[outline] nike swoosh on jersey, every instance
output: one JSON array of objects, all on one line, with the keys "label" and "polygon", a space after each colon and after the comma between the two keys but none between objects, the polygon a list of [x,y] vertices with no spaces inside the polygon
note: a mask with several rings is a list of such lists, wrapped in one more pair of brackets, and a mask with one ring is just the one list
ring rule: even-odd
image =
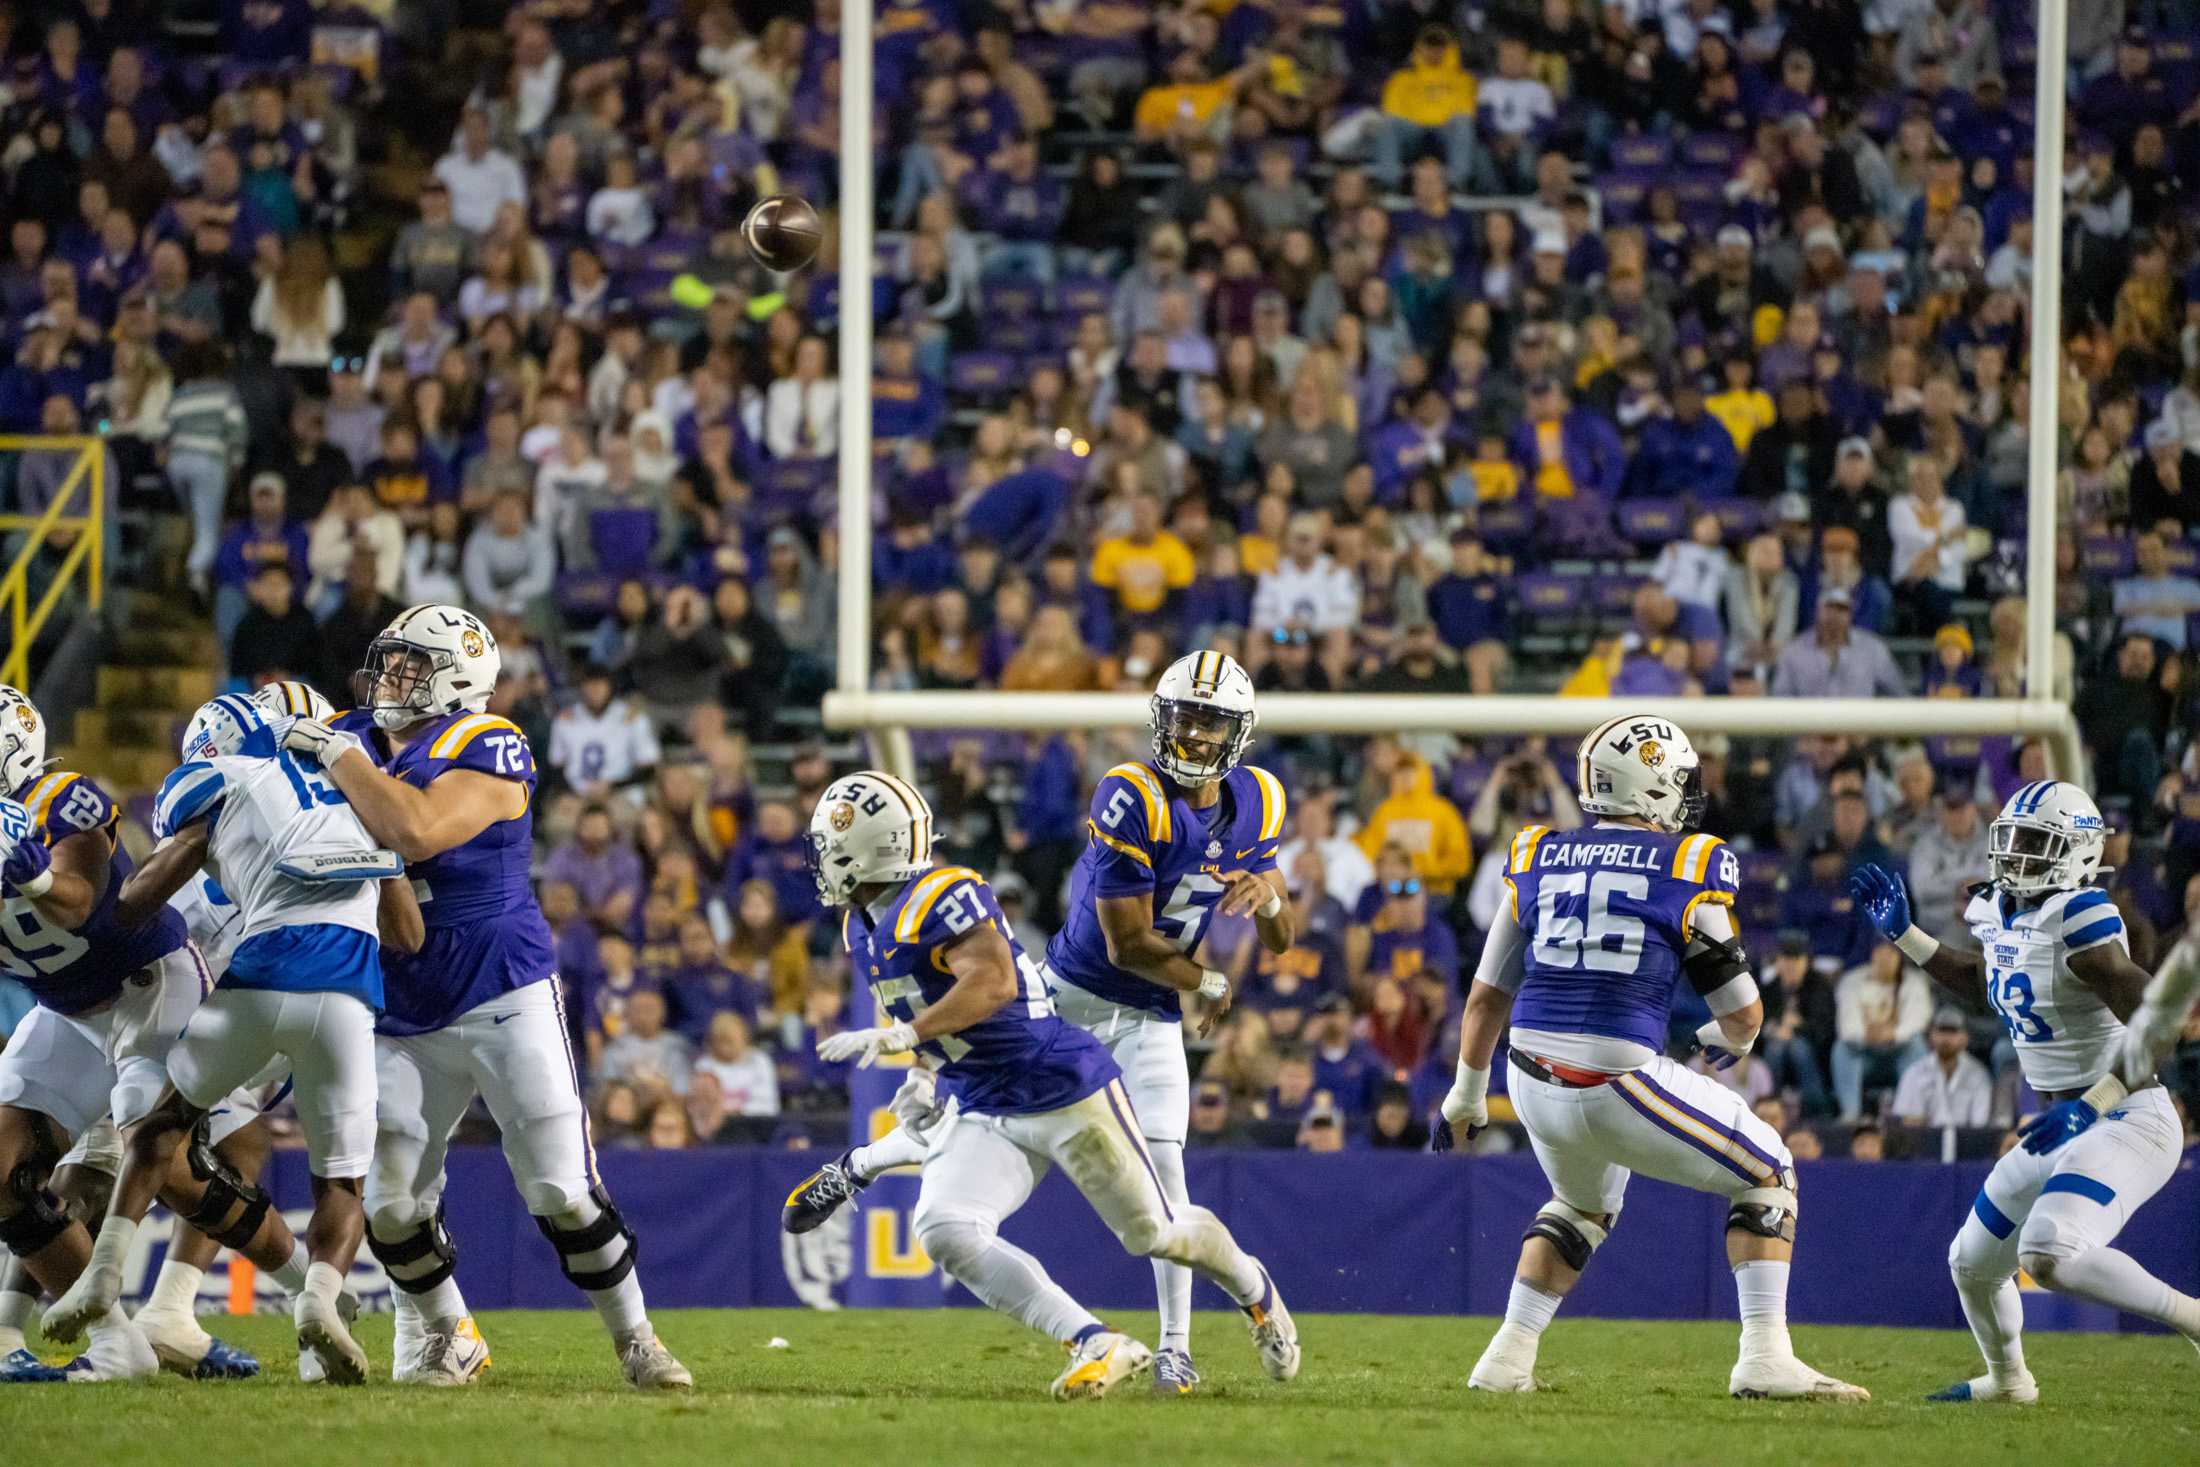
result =
[{"label": "nike swoosh on jersey", "polygon": [[1236,859],[1242,859],[1260,848],[1257,846],[1238,850],[1236,853]]},{"label": "nike swoosh on jersey", "polygon": [[505,1022],[516,1017],[518,1014],[508,1013],[495,1016],[491,1019],[494,1025],[500,1025]]}]

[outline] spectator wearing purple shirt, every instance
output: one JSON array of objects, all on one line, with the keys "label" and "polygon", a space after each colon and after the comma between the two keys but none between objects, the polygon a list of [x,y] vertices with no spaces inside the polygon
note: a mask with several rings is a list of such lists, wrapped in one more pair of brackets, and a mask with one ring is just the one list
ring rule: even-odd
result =
[{"label": "spectator wearing purple shirt", "polygon": [[740,886],[750,879],[762,879],[774,889],[782,916],[791,924],[806,925],[818,918],[821,909],[808,866],[807,843],[794,809],[784,801],[774,800],[759,804],[753,828],[728,859],[722,888],[729,902],[737,900]]},{"label": "spectator wearing purple shirt", "polygon": [[1040,170],[1037,142],[1028,137],[1009,140],[1002,152],[1000,168],[976,174],[964,189],[973,224],[995,238],[984,259],[988,274],[1025,274],[1051,287],[1056,275],[1053,245],[1063,218],[1066,199],[1060,182]]},{"label": "spectator wearing purple shirt", "polygon": [[264,470],[251,478],[248,493],[249,517],[231,526],[224,534],[215,557],[215,628],[224,646],[247,608],[246,588],[252,576],[264,565],[284,565],[291,573],[296,597],[303,599],[308,578],[307,537],[303,524],[285,514],[286,486],[281,474]]},{"label": "spectator wearing purple shirt", "polygon": [[579,895],[584,910],[602,927],[623,929],[632,918],[643,891],[644,875],[640,857],[630,844],[618,838],[608,807],[596,802],[583,808],[570,839],[555,848],[544,865],[544,880],[569,883]]},{"label": "spectator wearing purple shirt", "polygon": [[707,919],[692,913],[681,921],[679,932],[680,962],[665,984],[673,1012],[673,1026],[700,1049],[706,1045],[711,1022],[722,1012],[734,1012],[753,1027],[761,1023],[770,1006],[752,978],[724,960]]}]

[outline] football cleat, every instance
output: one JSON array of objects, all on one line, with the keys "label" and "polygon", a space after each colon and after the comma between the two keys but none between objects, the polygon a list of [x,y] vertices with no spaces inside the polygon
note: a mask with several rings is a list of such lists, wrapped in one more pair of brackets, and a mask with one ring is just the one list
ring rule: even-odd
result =
[{"label": "football cleat", "polygon": [[1286,1381],[1294,1379],[1300,1367],[1301,1352],[1294,1324],[1264,1266],[1260,1266],[1264,1285],[1262,1298],[1254,1304],[1241,1307],[1264,1370],[1273,1380]]},{"label": "football cleat", "polygon": [[195,1316],[182,1310],[155,1310],[147,1307],[135,1315],[135,1323],[151,1345],[163,1369],[190,1379],[249,1379],[259,1374],[260,1362],[248,1352],[212,1337],[199,1325]]},{"label": "football cleat", "polygon": [[142,1333],[132,1322],[117,1326],[93,1328],[83,1353],[63,1367],[66,1379],[72,1383],[97,1383],[155,1378],[161,1371],[159,1359]]},{"label": "football cleat", "polygon": [[81,1338],[89,1328],[103,1319],[119,1300],[121,1288],[120,1269],[87,1266],[61,1297],[43,1315],[43,1332],[50,1342],[69,1343]]},{"label": "football cleat", "polygon": [[2039,1397],[2035,1379],[2028,1373],[2010,1380],[1997,1382],[1991,1375],[1958,1382],[1925,1398],[1928,1402],[1943,1403],[2004,1402],[2028,1405],[2037,1403]]},{"label": "football cleat", "polygon": [[1192,1394],[1201,1381],[1188,1352],[1171,1347],[1160,1351],[1154,1356],[1152,1389],[1157,1396],[1172,1397]]},{"label": "football cleat", "polygon": [[429,1325],[423,1332],[418,1360],[401,1375],[393,1370],[393,1379],[400,1382],[442,1387],[464,1386],[476,1380],[490,1365],[489,1351],[471,1316],[465,1316],[448,1329]]},{"label": "football cleat", "polygon": [[[302,1383],[317,1383],[327,1378],[327,1366],[316,1350],[301,1349],[298,1356],[297,1373]],[[357,1296],[347,1288],[339,1292],[337,1299],[338,1316],[348,1334],[358,1316],[360,1307]],[[413,1349],[416,1356],[419,1342],[416,1334]],[[393,1360],[393,1378],[396,1367]]]},{"label": "football cleat", "polygon": [[1154,1355],[1145,1345],[1125,1335],[1104,1329],[1068,1346],[1071,1358],[1049,1388],[1055,1400],[1066,1401],[1104,1398],[1116,1385],[1139,1376],[1153,1367]]},{"label": "football cleat", "polygon": [[869,1185],[869,1181],[857,1174],[851,1163],[852,1148],[810,1175],[790,1193],[783,1207],[782,1227],[789,1234],[804,1234],[820,1226],[848,1201]]},{"label": "football cleat", "polygon": [[692,1391],[694,1382],[691,1374],[650,1330],[630,1338],[620,1349],[622,1368],[628,1383],[641,1390]]},{"label": "football cleat", "polygon": [[1536,1358],[1536,1339],[1511,1336],[1501,1327],[1473,1368],[1468,1384],[1470,1389],[1493,1392],[1526,1393],[1538,1390],[1539,1384],[1533,1374]]},{"label": "football cleat", "polygon": [[0,1384],[58,1383],[66,1380],[67,1376],[61,1368],[47,1365],[26,1348],[17,1348],[0,1359]]},{"label": "football cleat", "polygon": [[301,1361],[310,1354],[321,1368],[322,1378],[335,1385],[363,1385],[368,1377],[368,1361],[365,1352],[352,1337],[341,1315],[340,1303],[309,1292],[300,1294],[293,1309]]},{"label": "football cleat", "polygon": [[1862,1402],[1871,1399],[1867,1390],[1822,1374],[1791,1355],[1743,1358],[1734,1368],[1730,1376],[1729,1391],[1733,1397],[1746,1399],[1817,1399]]}]

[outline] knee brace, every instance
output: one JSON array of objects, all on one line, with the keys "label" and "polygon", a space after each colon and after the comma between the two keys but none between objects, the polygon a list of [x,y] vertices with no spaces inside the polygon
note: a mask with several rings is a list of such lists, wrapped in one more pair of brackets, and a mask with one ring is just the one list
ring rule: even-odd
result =
[{"label": "knee brace", "polygon": [[54,1171],[66,1153],[50,1119],[41,1113],[30,1111],[18,1111],[26,1142],[22,1154],[3,1179],[5,1194],[27,1205],[45,1191]]},{"label": "knee brace", "polygon": [[1755,1187],[1738,1194],[1732,1199],[1726,1221],[1727,1231],[1741,1231],[1765,1238],[1793,1243],[1796,1230],[1797,1197],[1791,1187]]},{"label": "knee brace", "polygon": [[27,1194],[18,1188],[11,1176],[9,1192],[18,1205],[14,1214],[0,1221],[0,1243],[13,1255],[26,1258],[43,1250],[66,1232],[72,1222],[56,1196],[42,1188],[33,1188]]},{"label": "knee brace", "polygon": [[624,1281],[634,1269],[638,1251],[635,1235],[600,1185],[592,1189],[588,1197],[599,1210],[594,1220],[574,1226],[563,1225],[557,1216],[536,1215],[537,1227],[557,1251],[561,1270],[576,1287],[588,1292],[612,1288]]},{"label": "knee brace", "polygon": [[[1609,1235],[1610,1228],[1598,1221],[1596,1215],[1580,1211],[1555,1198],[1540,1209],[1522,1240],[1540,1238],[1551,1244],[1568,1267],[1579,1273],[1585,1269],[1594,1252]],[[1616,1227],[1616,1213],[1611,1224]]]},{"label": "knee brace", "polygon": [[425,1294],[451,1278],[457,1257],[455,1244],[444,1225],[444,1212],[440,1202],[432,1218],[411,1225],[409,1231],[392,1240],[385,1240],[370,1226],[365,1240],[370,1251],[389,1275],[393,1286],[411,1294]]},{"label": "knee brace", "polygon": [[190,1142],[187,1159],[192,1176],[205,1187],[198,1205],[184,1219],[212,1239],[238,1252],[248,1248],[273,1204],[270,1196],[255,1184],[245,1181],[206,1143],[203,1123]]}]

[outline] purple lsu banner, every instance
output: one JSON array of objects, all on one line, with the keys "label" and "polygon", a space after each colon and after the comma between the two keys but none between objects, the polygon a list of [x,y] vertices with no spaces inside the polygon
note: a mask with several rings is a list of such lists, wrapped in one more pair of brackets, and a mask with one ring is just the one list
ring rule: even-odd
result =
[{"label": "purple lsu banner", "polygon": [[[1532,1158],[1195,1150],[1186,1157],[1190,1193],[1225,1218],[1243,1245],[1265,1260],[1298,1310],[1417,1314],[1501,1314],[1522,1232],[1550,1192]],[[913,1238],[914,1173],[883,1177],[825,1227],[797,1240],[777,1226],[783,1199],[826,1153],[717,1148],[680,1152],[609,1151],[599,1157],[604,1182],[640,1238],[640,1271],[651,1302],[662,1307],[932,1307],[975,1302],[943,1279]],[[1946,1270],[1946,1251],[1989,1166],[1824,1161],[1800,1165],[1800,1240],[1789,1308],[1798,1322],[1959,1328],[1963,1319]],[[1568,1304],[1569,1315],[1731,1319],[1735,1300],[1722,1248],[1723,1200],[1638,1180],[1619,1224]],[[459,1246],[458,1278],[475,1308],[574,1307],[581,1303],[520,1201],[498,1151],[462,1147],[449,1160],[448,1225]],[[1151,1266],[1126,1254],[1063,1176],[1050,1175],[1003,1231],[1087,1304],[1103,1310],[1152,1309]],[[2192,1153],[2117,1243],[2174,1288],[2200,1293],[2200,1179]],[[2027,1317],[2031,1328],[2112,1329],[2139,1323],[2028,1288]],[[303,1153],[280,1153],[270,1185],[293,1224],[303,1226],[308,1197]],[[372,1306],[387,1306],[387,1281],[363,1251],[354,1281]],[[156,1261],[145,1248],[131,1270],[132,1293],[149,1283]],[[1223,1294],[1201,1282],[1200,1308],[1227,1308]],[[880,1072],[881,1107],[901,1072]],[[206,1292],[227,1293],[217,1271]]]}]

